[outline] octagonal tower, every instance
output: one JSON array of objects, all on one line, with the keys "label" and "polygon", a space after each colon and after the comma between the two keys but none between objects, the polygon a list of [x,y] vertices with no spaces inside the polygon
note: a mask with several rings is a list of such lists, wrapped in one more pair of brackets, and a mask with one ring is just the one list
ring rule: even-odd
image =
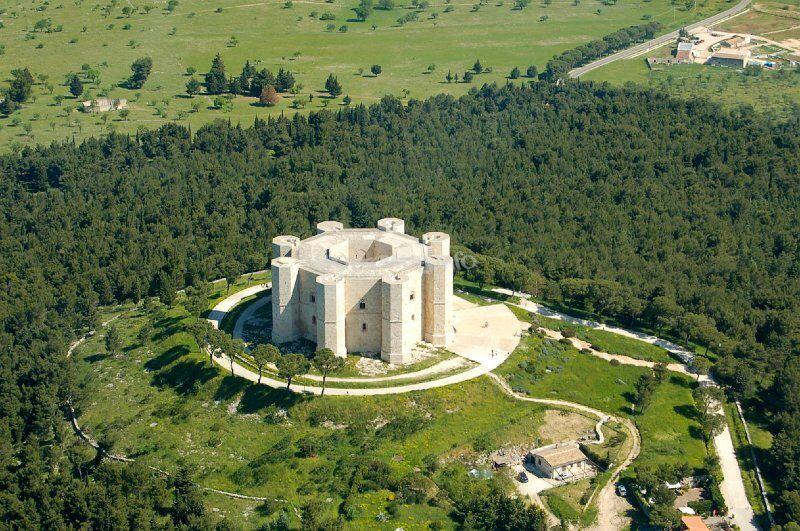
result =
[{"label": "octagonal tower", "polygon": [[302,241],[292,236],[279,236],[273,240],[273,331],[272,338],[275,343],[283,343],[303,338],[316,342],[319,348],[330,348],[339,356],[345,356],[347,352],[380,353],[383,360],[393,363],[407,363],[415,345],[424,340],[436,346],[447,346],[453,339],[452,310],[453,262],[449,254],[449,236],[444,233],[427,233],[421,241],[404,233],[404,220],[384,217],[374,229],[350,229],[335,221],[322,221],[317,226],[317,234]]}]

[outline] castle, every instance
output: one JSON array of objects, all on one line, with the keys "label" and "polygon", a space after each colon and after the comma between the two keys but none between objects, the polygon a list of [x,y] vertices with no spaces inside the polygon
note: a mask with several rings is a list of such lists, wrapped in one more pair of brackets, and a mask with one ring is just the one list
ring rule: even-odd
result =
[{"label": "castle", "polygon": [[383,360],[392,363],[407,363],[415,345],[421,341],[444,347],[453,341],[453,261],[450,255],[450,239],[448,234],[437,232],[424,233],[422,241],[404,233],[404,220],[387,217],[378,221],[377,228],[361,229],[344,228],[338,221],[318,222],[316,235],[303,240],[293,236],[279,236],[273,239],[272,282],[272,341],[278,344],[305,338],[316,343],[319,348],[330,348],[337,356],[345,356],[347,352],[380,353]]}]

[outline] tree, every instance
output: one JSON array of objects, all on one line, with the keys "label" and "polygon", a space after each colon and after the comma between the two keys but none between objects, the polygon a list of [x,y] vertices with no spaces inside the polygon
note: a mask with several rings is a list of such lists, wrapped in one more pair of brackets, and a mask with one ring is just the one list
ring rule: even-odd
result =
[{"label": "tree", "polygon": [[649,372],[642,375],[636,383],[635,388],[634,402],[639,408],[640,412],[644,412],[650,404],[657,384],[657,381],[653,373]]},{"label": "tree", "polygon": [[395,8],[394,0],[378,0],[376,7],[378,9],[389,11]]},{"label": "tree", "polygon": [[477,74],[479,74],[483,72],[483,67],[480,61],[481,60],[476,60],[473,66],[473,71]]},{"label": "tree", "polygon": [[192,97],[199,93],[202,87],[201,83],[195,78],[191,77],[189,81],[186,84],[186,91],[189,96]]},{"label": "tree", "polygon": [[27,67],[22,69],[13,69],[11,72],[12,77],[9,88],[5,92],[6,98],[19,104],[24,103],[31,97],[34,78]]},{"label": "tree", "polygon": [[263,369],[267,364],[276,362],[281,355],[280,350],[275,345],[269,344],[259,344],[251,350],[251,355],[258,371],[258,383],[261,383]]},{"label": "tree", "polygon": [[139,329],[137,333],[137,339],[138,343],[142,346],[147,346],[150,341],[154,331],[153,323],[148,319]]},{"label": "tree", "polygon": [[291,72],[287,71],[282,68],[277,73],[275,87],[278,92],[288,92],[294,87],[295,81],[294,77]]},{"label": "tree", "polygon": [[475,75],[470,71],[465,71],[462,77],[463,82],[466,83],[471,83],[473,79],[473,75]]},{"label": "tree", "polygon": [[69,92],[78,99],[83,93],[83,84],[77,75],[73,75],[69,82]]},{"label": "tree", "polygon": [[372,0],[360,0],[359,5],[352,9],[355,13],[359,20],[364,21],[370,16],[373,10],[373,4]]},{"label": "tree", "polygon": [[711,362],[706,358],[696,355],[692,361],[691,366],[693,370],[697,375],[697,380],[699,381],[701,375],[707,375],[711,367]]},{"label": "tree", "polygon": [[152,70],[153,63],[151,57],[143,57],[134,61],[131,65],[131,74],[126,83],[127,88],[134,89],[139,89],[143,87]]},{"label": "tree", "polygon": [[323,382],[321,395],[324,395],[326,384],[326,379],[329,372],[335,372],[341,369],[344,365],[344,358],[335,355],[335,353],[330,349],[324,348],[316,351],[312,362],[315,368],[321,372],[323,376]]},{"label": "tree", "polygon": [[514,67],[511,71],[509,75],[510,80],[511,79],[516,79],[520,78],[521,74],[521,73],[518,67]]},{"label": "tree", "polygon": [[231,375],[234,375],[234,364],[237,359],[244,359],[245,347],[243,339],[233,338],[225,334],[227,340],[225,346],[226,347],[225,351],[229,359]]},{"label": "tree", "polygon": [[342,88],[337,78],[333,74],[329,74],[325,84],[325,90],[329,93],[331,97],[338,97],[342,92]]},{"label": "tree", "polygon": [[275,89],[273,85],[264,86],[260,95],[259,96],[259,104],[267,106],[273,106],[280,102],[280,96]]},{"label": "tree", "polygon": [[211,95],[222,94],[228,90],[228,83],[225,72],[225,65],[219,53],[218,52],[212,62],[211,68],[205,76],[206,91]]},{"label": "tree", "polygon": [[351,104],[352,100],[350,96],[346,94],[342,101],[345,106],[349,106]]},{"label": "tree", "polygon": [[307,373],[310,367],[310,362],[301,354],[292,353],[284,355],[277,359],[276,364],[279,376],[287,380],[287,390],[290,389],[292,379],[297,376]]},{"label": "tree", "polygon": [[382,69],[381,65],[375,64],[374,64],[370,67],[370,71],[373,75],[377,77],[378,76],[382,73]]},{"label": "tree", "polygon": [[169,510],[172,521],[172,525],[184,528],[190,528],[199,523],[198,519],[204,517],[206,512],[205,506],[201,492],[191,479],[191,471],[182,465],[171,479],[171,485],[173,489],[173,501]]},{"label": "tree", "polygon": [[122,338],[120,333],[117,327],[112,325],[108,327],[105,337],[105,345],[107,352],[113,356],[117,356],[120,352],[122,347]]},{"label": "tree", "polygon": [[712,439],[721,432],[725,425],[725,419],[720,410],[724,395],[720,387],[706,385],[695,388],[692,394],[698,422],[700,424],[703,440],[707,450]]}]

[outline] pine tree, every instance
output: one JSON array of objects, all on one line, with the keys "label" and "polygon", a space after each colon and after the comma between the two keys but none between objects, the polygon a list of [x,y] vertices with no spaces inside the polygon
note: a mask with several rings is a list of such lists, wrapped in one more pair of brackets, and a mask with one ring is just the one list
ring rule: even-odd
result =
[{"label": "pine tree", "polygon": [[73,75],[69,83],[69,90],[71,94],[77,98],[83,94],[84,88],[82,83],[77,75]]},{"label": "pine tree", "polygon": [[327,79],[325,85],[325,90],[334,98],[339,96],[342,92],[342,88],[337,78],[332,74],[330,74]]},{"label": "pine tree", "polygon": [[205,78],[206,88],[209,94],[221,94],[227,91],[227,79],[225,73],[225,67],[222,58],[218,52],[213,60],[211,67]]}]

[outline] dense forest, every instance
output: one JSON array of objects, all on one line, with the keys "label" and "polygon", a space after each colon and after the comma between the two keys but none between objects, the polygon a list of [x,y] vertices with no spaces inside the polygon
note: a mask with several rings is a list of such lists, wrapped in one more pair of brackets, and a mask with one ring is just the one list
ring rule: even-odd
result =
[{"label": "dense forest", "polygon": [[[777,435],[770,465],[780,471],[778,505],[782,520],[800,520],[800,152],[800,111],[782,123],[771,122],[748,109],[727,111],[709,102],[672,100],[654,92],[575,83],[560,87],[537,82],[525,88],[486,86],[458,99],[446,95],[406,104],[388,97],[374,106],[260,121],[248,128],[217,121],[193,134],[176,124],[130,137],[114,135],[77,144],[66,143],[30,149],[0,158],[0,268],[3,288],[0,298],[0,508],[3,524],[30,527],[79,526],[104,512],[122,522],[168,514],[175,525],[187,524],[185,509],[197,497],[183,482],[171,483],[107,464],[89,469],[84,459],[59,450],[68,434],[63,405],[75,392],[66,350],[75,335],[96,325],[97,306],[172,291],[204,280],[266,267],[271,237],[280,234],[310,235],[317,220],[336,219],[352,226],[368,226],[388,215],[405,218],[408,232],[447,230],[458,244],[487,258],[470,275],[538,293],[547,299],[699,343],[714,353],[716,374],[747,406],[766,409]],[[120,498],[135,500],[120,508]]]}]

